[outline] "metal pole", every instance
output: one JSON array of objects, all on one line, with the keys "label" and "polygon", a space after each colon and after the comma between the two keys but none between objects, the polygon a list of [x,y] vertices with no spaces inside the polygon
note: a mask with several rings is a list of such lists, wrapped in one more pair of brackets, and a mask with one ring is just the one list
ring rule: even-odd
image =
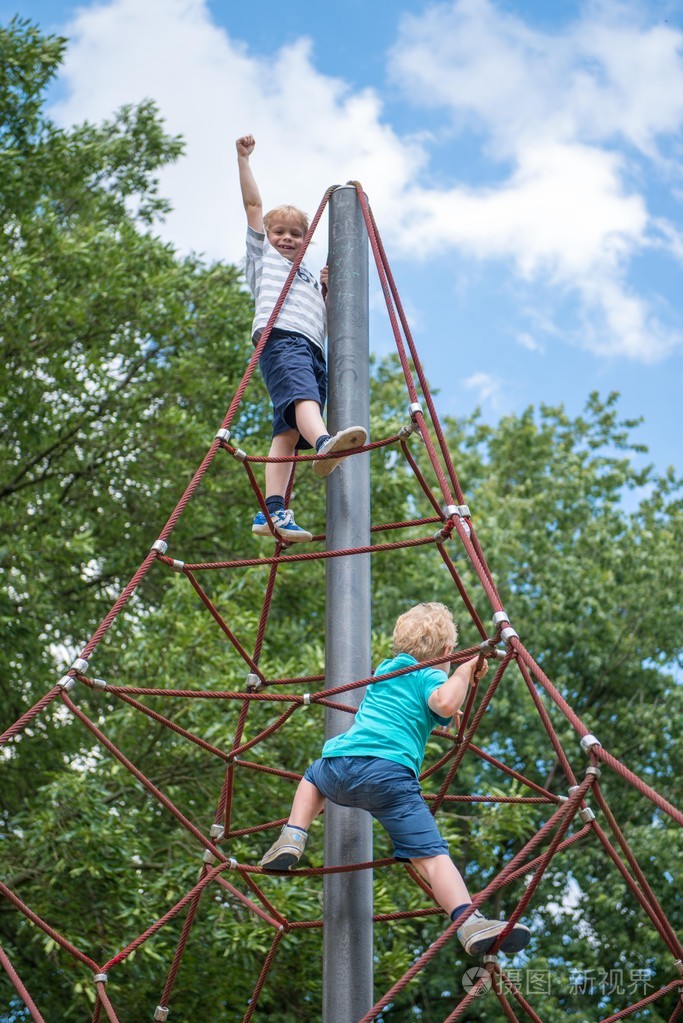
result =
[{"label": "metal pole", "polygon": [[[329,382],[328,427],[331,434],[350,425],[369,425],[368,239],[355,187],[342,185],[330,197],[328,329],[328,360]],[[373,907],[372,870],[324,875],[323,983],[323,1023],[356,1023],[373,1005]],[[329,559],[326,571],[326,685],[334,686],[371,675],[371,611],[370,554]],[[370,492],[369,453],[349,458],[327,478],[327,550],[335,550],[370,545]],[[372,821],[368,812],[325,803],[325,866],[371,861],[372,857]],[[348,713],[327,708],[325,720],[326,739],[349,728],[353,720]],[[344,701],[358,707],[365,690],[356,690],[346,695]]]}]

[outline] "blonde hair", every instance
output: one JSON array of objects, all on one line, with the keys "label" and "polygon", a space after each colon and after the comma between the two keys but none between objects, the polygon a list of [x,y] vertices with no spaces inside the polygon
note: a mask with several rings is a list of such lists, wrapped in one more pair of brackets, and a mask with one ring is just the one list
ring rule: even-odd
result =
[{"label": "blonde hair", "polygon": [[277,218],[283,218],[287,220],[293,219],[299,222],[303,229],[304,235],[307,231],[309,226],[309,221],[307,215],[302,211],[293,205],[285,204],[274,208],[265,214],[263,218],[265,228],[268,233],[272,224]]},{"label": "blonde hair", "polygon": [[451,611],[444,604],[436,602],[427,602],[413,606],[397,619],[393,634],[393,655],[403,652],[410,654],[419,661],[429,660],[440,655],[447,646],[454,647],[457,641],[458,633]]}]

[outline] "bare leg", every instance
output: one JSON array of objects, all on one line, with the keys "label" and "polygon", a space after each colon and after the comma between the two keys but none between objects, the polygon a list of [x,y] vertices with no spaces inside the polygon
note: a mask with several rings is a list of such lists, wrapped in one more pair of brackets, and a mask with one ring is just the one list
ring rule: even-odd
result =
[{"label": "bare leg", "polygon": [[442,854],[437,856],[411,859],[411,862],[430,885],[437,901],[449,916],[454,908],[472,901],[462,876],[448,854]]},{"label": "bare leg", "polygon": [[322,418],[319,404],[316,400],[306,399],[295,402],[295,412],[297,427],[302,436],[314,447],[318,438],[329,433]]},{"label": "bare leg", "polygon": [[292,825],[307,830],[314,819],[321,813],[324,803],[324,796],[313,784],[302,778],[296,791],[288,821]]},{"label": "bare leg", "polygon": [[[275,495],[285,497],[293,466],[292,462],[284,462],[280,463],[266,463],[265,476],[266,489],[265,494],[266,498]],[[273,437],[269,453],[269,457],[289,457],[294,455],[296,444],[299,438],[299,433],[295,430],[289,430]]]}]

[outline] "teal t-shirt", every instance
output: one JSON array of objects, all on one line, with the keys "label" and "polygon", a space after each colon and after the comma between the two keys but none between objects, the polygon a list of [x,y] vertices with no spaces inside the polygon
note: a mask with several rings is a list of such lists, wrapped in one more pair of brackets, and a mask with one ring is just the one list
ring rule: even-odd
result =
[{"label": "teal t-shirt", "polygon": [[[389,760],[406,766],[419,776],[428,738],[434,727],[449,725],[452,719],[439,717],[428,706],[429,696],[447,679],[447,673],[431,666],[370,685],[349,730],[328,740],[322,750],[322,757],[353,756],[371,756]],[[410,654],[400,653],[396,657],[383,661],[375,671],[375,677],[419,663]]]}]

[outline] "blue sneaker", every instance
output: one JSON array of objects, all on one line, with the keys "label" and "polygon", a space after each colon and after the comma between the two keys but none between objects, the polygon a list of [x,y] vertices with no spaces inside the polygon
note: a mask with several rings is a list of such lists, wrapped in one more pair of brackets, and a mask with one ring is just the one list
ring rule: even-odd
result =
[{"label": "blue sneaker", "polygon": [[[297,525],[294,520],[294,516],[291,509],[277,511],[270,516],[276,531],[280,537],[290,542],[307,542],[312,540],[312,534]],[[264,512],[259,512],[254,518],[252,526],[252,533],[261,536],[273,536]]]}]

